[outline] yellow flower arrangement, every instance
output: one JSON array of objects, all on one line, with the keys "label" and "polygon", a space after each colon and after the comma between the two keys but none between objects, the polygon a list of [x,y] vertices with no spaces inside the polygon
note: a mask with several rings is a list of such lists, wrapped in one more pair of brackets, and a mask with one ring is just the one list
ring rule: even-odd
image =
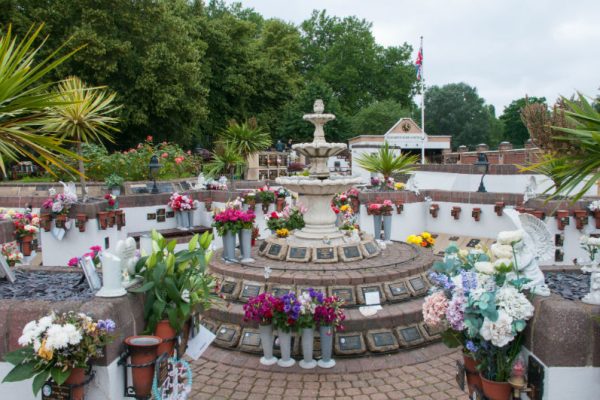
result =
[{"label": "yellow flower arrangement", "polygon": [[429,248],[434,246],[435,242],[435,240],[432,235],[428,232],[423,232],[419,235],[409,235],[407,238],[407,243],[412,244],[426,248]]},{"label": "yellow flower arrangement", "polygon": [[40,348],[38,350],[38,356],[43,359],[47,360],[51,360],[53,356],[53,351],[52,349],[47,347],[46,344],[46,339],[44,339],[41,344]]},{"label": "yellow flower arrangement", "polygon": [[351,211],[350,205],[346,204],[345,204],[340,207],[340,211],[343,212]]},{"label": "yellow flower arrangement", "polygon": [[289,233],[288,229],[285,228],[281,228],[276,230],[276,235],[281,238],[283,238],[288,237]]},{"label": "yellow flower arrangement", "polygon": [[396,182],[394,185],[394,189],[397,190],[404,190],[405,186],[405,184],[401,182]]}]

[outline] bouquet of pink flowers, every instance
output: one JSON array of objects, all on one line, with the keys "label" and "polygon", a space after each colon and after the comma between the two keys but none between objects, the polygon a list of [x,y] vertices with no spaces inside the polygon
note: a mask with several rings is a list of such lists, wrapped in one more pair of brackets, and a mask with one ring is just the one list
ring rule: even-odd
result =
[{"label": "bouquet of pink flowers", "polygon": [[368,206],[368,213],[372,215],[391,215],[393,208],[393,204],[391,200],[387,199],[380,203],[370,203]]},{"label": "bouquet of pink flowers", "polygon": [[255,297],[251,297],[243,307],[245,313],[244,320],[247,321],[251,320],[257,322],[262,325],[267,325],[272,323],[275,308],[279,306],[278,305],[282,300],[269,293],[262,293]]},{"label": "bouquet of pink flowers", "polygon": [[90,248],[90,252],[88,252],[84,254],[80,257],[75,257],[71,258],[68,262],[68,266],[70,267],[74,267],[78,266],[79,261],[84,258],[86,257],[90,257],[94,263],[94,264],[97,268],[100,264],[100,259],[99,255],[102,250],[101,246],[96,245],[91,247]]},{"label": "bouquet of pink flowers", "polygon": [[13,242],[9,242],[1,245],[0,250],[1,254],[5,257],[7,261],[10,266],[14,266],[16,263],[20,263],[24,257],[22,253],[20,252],[18,244],[14,240]]},{"label": "bouquet of pink flowers", "polygon": [[44,201],[42,206],[43,208],[51,210],[53,214],[57,215],[62,214],[66,215],[70,209],[71,206],[76,203],[77,199],[76,195],[69,193],[57,193],[51,188],[51,197]]},{"label": "bouquet of pink flowers", "polygon": [[12,217],[12,221],[14,225],[15,229],[15,235],[18,240],[26,236],[35,236],[39,231],[40,222],[39,218],[36,214],[32,214],[30,210],[27,210],[23,213],[15,213]]},{"label": "bouquet of pink flowers", "polygon": [[345,315],[342,309],[343,301],[336,296],[324,297],[316,307],[314,311],[314,319],[317,326],[330,326],[338,330],[344,330],[342,323],[345,319]]},{"label": "bouquet of pink flowers", "polygon": [[188,195],[182,194],[177,193],[179,192],[174,192],[171,196],[167,205],[174,211],[183,211],[192,210],[194,205],[193,206],[193,201]]},{"label": "bouquet of pink flowers", "polygon": [[255,219],[255,215],[251,210],[243,211],[237,208],[227,208],[221,212],[214,215],[214,221],[213,225],[218,231],[219,235],[223,236],[225,232],[232,231],[230,232],[236,233],[242,229],[252,229]]}]

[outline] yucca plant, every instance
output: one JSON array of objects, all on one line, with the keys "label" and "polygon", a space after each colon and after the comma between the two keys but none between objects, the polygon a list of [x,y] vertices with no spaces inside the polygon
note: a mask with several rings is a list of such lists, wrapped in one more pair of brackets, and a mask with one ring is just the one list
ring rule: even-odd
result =
[{"label": "yucca plant", "polygon": [[35,59],[46,40],[37,47],[33,45],[38,38],[43,27],[42,23],[39,27],[32,26],[21,40],[13,37],[10,25],[6,32],[0,32],[0,168],[6,176],[6,162],[19,160],[25,158],[33,160],[51,174],[50,164],[67,171],[79,173],[58,155],[62,155],[68,158],[77,158],[76,154],[64,148],[62,139],[47,131],[43,132],[41,128],[49,122],[48,110],[52,107],[66,104],[57,94],[49,89],[56,83],[44,81],[47,75],[75,53],[79,48],[63,56],[58,56],[66,43],[42,60]]},{"label": "yucca plant", "polygon": [[111,93],[103,87],[89,87],[77,77],[69,77],[58,85],[58,98],[64,103],[51,107],[49,114],[49,120],[45,127],[48,131],[57,133],[58,137],[75,143],[79,160],[79,172],[82,189],[82,196],[84,203],[87,199],[87,193],[85,181],[85,169],[82,154],[82,143],[101,143],[103,139],[113,143],[113,133],[118,132],[117,124],[118,119],[113,116],[120,107],[113,104],[115,93]]},{"label": "yucca plant", "polygon": [[245,164],[245,159],[240,154],[235,146],[230,143],[225,143],[219,145],[216,151],[212,153],[212,160],[208,163],[204,165],[204,171],[211,177],[216,177],[219,175],[224,174],[228,175],[232,180],[235,173],[240,171]]},{"label": "yucca plant", "polygon": [[554,184],[545,192],[551,194],[550,198],[555,198],[562,195],[571,197],[574,202],[580,199],[600,178],[600,114],[588,100],[582,95],[578,93],[578,99],[575,101],[562,98],[565,105],[564,113],[570,126],[566,127],[559,126],[551,128],[567,134],[554,139],[565,141],[578,150],[574,152],[558,153],[544,158],[538,163],[527,168],[528,170],[547,171]]},{"label": "yucca plant", "polygon": [[272,142],[271,138],[269,133],[261,127],[259,127],[255,118],[251,118],[245,122],[241,123],[231,120],[226,129],[219,134],[219,142],[223,145],[229,144],[246,160],[251,154],[268,149]]},{"label": "yucca plant", "polygon": [[380,149],[375,153],[364,153],[356,159],[356,163],[362,168],[369,172],[382,174],[384,178],[384,182],[387,182],[392,174],[400,174],[409,172],[415,169],[414,164],[418,163],[418,156],[408,154],[396,155],[394,151],[389,147],[389,143],[386,141]]}]

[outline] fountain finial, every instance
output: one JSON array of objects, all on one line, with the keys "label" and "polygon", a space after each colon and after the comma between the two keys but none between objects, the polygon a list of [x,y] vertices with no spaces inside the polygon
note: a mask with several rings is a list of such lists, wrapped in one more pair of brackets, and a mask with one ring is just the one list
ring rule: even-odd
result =
[{"label": "fountain finial", "polygon": [[322,99],[316,99],[313,106],[313,111],[318,114],[323,114],[324,110],[324,103]]}]

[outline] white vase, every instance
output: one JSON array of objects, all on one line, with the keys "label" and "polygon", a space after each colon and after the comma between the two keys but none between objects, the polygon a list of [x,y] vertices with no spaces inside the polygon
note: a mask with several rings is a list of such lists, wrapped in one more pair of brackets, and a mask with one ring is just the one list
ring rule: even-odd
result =
[{"label": "white vase", "polygon": [[320,334],[321,356],[321,360],[318,361],[318,366],[322,368],[331,368],[335,366],[336,362],[331,358],[332,354],[334,333],[334,330],[332,326],[322,326],[319,328]]},{"label": "white vase", "polygon": [[281,352],[281,358],[277,361],[277,365],[281,367],[290,367],[295,364],[295,360],[291,358],[291,332],[284,332],[281,330],[279,330],[278,333],[279,344]]},{"label": "white vase", "polygon": [[278,359],[273,356],[273,343],[274,339],[273,334],[273,327],[271,324],[267,325],[262,325],[262,323],[259,327],[261,344],[263,351],[263,357],[261,357],[260,362],[263,365],[272,365],[277,363]]},{"label": "white vase", "polygon": [[240,233],[240,248],[242,255],[241,262],[252,262],[256,261],[251,257],[251,247],[252,233],[252,229],[242,229]]},{"label": "white vase", "polygon": [[317,367],[317,362],[313,358],[314,328],[302,328],[302,343],[303,359],[299,362],[299,366],[304,369],[311,369]]},{"label": "white vase", "polygon": [[392,221],[392,215],[384,215],[383,217],[384,235],[384,239],[387,243],[391,242]]},{"label": "white vase", "polygon": [[225,261],[236,261],[235,256],[235,248],[236,238],[235,234],[230,231],[226,231],[222,237],[223,241],[223,257]]}]

